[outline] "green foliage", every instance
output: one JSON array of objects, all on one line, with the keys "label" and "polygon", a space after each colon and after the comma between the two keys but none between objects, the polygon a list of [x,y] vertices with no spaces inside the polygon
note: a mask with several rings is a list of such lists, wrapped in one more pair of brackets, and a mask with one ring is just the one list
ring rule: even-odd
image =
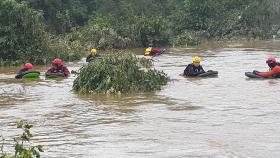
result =
[{"label": "green foliage", "polygon": [[141,42],[142,46],[146,46],[152,43],[159,45],[167,45],[170,31],[167,29],[170,29],[171,25],[168,19],[165,18],[161,16],[153,16],[151,17],[141,16],[139,17],[135,17],[135,26],[133,26],[137,29],[135,30],[136,36],[137,37],[136,40],[138,40]]},{"label": "green foliage", "polygon": [[0,59],[5,61],[6,60],[14,61],[16,60],[29,61],[33,61],[36,63],[41,62],[36,60],[44,56],[48,49],[44,39],[45,35],[44,30],[44,25],[42,21],[42,14],[38,11],[31,9],[25,4],[19,4],[13,0],[2,0],[0,3],[0,22],[1,20],[0,27]]},{"label": "green foliage", "polygon": [[44,64],[51,61],[56,57],[60,57],[67,61],[77,60],[81,58],[80,52],[75,49],[71,46],[66,48],[64,41],[62,43],[61,39],[55,38],[51,34],[47,33],[42,12],[32,9],[24,2],[18,3],[14,0],[2,0],[0,3],[0,62],[0,66],[14,65],[18,65],[24,62],[31,62],[35,64]]},{"label": "green foliage", "polygon": [[235,38],[256,38],[263,39],[272,38],[273,35],[280,35],[280,1],[278,0],[140,0],[34,0],[0,0],[0,65],[14,65],[18,63],[30,61],[30,62],[42,64],[50,61],[56,57],[60,57],[67,61],[79,59],[81,57],[80,53],[95,48],[103,50],[110,49],[119,49],[135,47],[145,47],[151,43],[155,46],[165,46],[196,45],[205,40],[219,40]]},{"label": "green foliage", "polygon": [[[121,49],[131,47],[141,47],[146,46],[151,43],[162,45],[168,45],[168,32],[165,28],[171,26],[168,20],[160,16],[156,17],[156,16],[150,18],[143,16],[136,16],[130,19],[126,19],[126,22],[120,21],[119,22],[114,19],[114,17],[108,16],[97,16],[89,21],[87,25],[81,28],[73,30],[73,32],[65,36],[66,41],[69,41],[77,43],[85,49],[88,50],[93,47],[99,49],[103,50],[110,49]],[[129,25],[126,23],[130,23]]]},{"label": "green foliage", "polygon": [[18,60],[13,61],[9,60],[5,59],[7,60],[4,60],[0,58],[0,66],[18,66],[22,65],[22,61]]},{"label": "green foliage", "polygon": [[257,0],[253,1],[252,2],[246,6],[243,13],[242,13],[240,25],[241,25],[241,30],[243,30],[243,33],[253,38],[258,38],[265,39],[270,38],[273,36],[271,35],[276,35],[280,28],[280,23],[279,19],[280,13],[280,1],[276,0]]},{"label": "green foliage", "polygon": [[64,61],[73,61],[78,60],[82,58],[82,54],[81,53],[84,49],[80,42],[76,41],[73,41],[67,37],[57,37],[49,35],[48,42],[48,44],[51,50],[45,58],[46,60],[46,62],[50,62],[55,58],[59,57],[60,58]]},{"label": "green foliage", "polygon": [[274,33],[275,36],[280,26],[279,20],[277,20],[280,14],[279,8],[280,6],[280,2],[276,0],[249,0],[245,1],[241,0],[210,0],[206,1],[188,0],[184,0],[186,1],[171,3],[170,6],[175,5],[177,10],[172,13],[170,17],[174,26],[177,26],[176,31],[179,35],[185,32],[193,31],[198,32],[205,32],[210,39],[217,39],[230,38],[238,36],[244,36],[248,38],[271,38]]},{"label": "green foliage", "polygon": [[81,68],[78,76],[75,80],[73,86],[74,91],[85,94],[98,93],[105,94],[109,94],[139,92],[148,92],[161,89],[160,88],[167,83],[169,79],[163,72],[151,69],[151,62],[148,62],[142,59],[139,59],[134,55],[132,53],[118,52],[109,55],[105,57],[95,59],[87,65]]},{"label": "green foliage", "polygon": [[86,8],[88,4],[92,4],[91,2],[87,2],[84,0],[32,0],[16,0],[22,2],[20,1],[26,2],[33,8],[37,10],[42,10],[44,13],[44,17],[46,20],[47,25],[50,32],[58,34],[63,33],[69,32],[71,28],[75,26],[82,25],[87,20],[89,16],[87,13],[90,8]]},{"label": "green foliage", "polygon": [[33,137],[33,136],[30,131],[33,126],[34,125],[31,125],[22,121],[21,121],[17,123],[17,127],[18,129],[22,129],[23,133],[23,134],[18,137],[14,138],[15,144],[15,151],[14,155],[12,154],[3,153],[5,152],[3,151],[4,145],[4,140],[2,140],[3,144],[2,142],[1,151],[0,158],[32,158],[37,157],[35,158],[40,158],[40,152],[43,152],[43,148],[42,145],[32,146],[30,144],[28,145],[25,144],[30,142]]},{"label": "green foliage", "polygon": [[84,47],[95,47],[101,49],[123,48],[132,47],[144,47],[151,43],[155,45],[171,45],[175,46],[182,45],[196,45],[206,39],[229,39],[237,37],[258,38],[270,38],[277,33],[280,27],[280,22],[277,20],[280,14],[280,2],[273,0],[249,0],[245,1],[241,0],[209,0],[205,1],[191,0],[146,0],[142,1],[130,0],[124,0],[116,1],[110,0],[106,1],[96,0],[94,3],[96,7],[88,23],[80,29],[76,29],[70,35]]},{"label": "green foliage", "polygon": [[130,40],[129,38],[123,37],[115,30],[118,29],[113,27],[113,21],[111,17],[98,16],[93,19],[90,20],[86,26],[74,31],[64,37],[69,41],[75,42],[77,43],[85,49],[83,50],[89,50],[94,47],[95,48],[103,50],[107,49],[118,48],[123,48],[127,47]]},{"label": "green foliage", "polygon": [[184,45],[188,46],[188,45],[192,46],[197,45],[201,43],[201,40],[197,34],[197,33],[196,33],[187,32],[183,33],[173,37],[171,37],[170,41],[173,46],[184,46]]}]

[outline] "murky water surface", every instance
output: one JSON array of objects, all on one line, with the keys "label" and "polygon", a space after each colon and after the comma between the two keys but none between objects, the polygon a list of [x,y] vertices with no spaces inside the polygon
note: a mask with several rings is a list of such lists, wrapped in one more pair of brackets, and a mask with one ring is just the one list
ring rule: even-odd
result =
[{"label": "murky water surface", "polygon": [[[0,68],[0,133],[6,138],[10,138],[21,132],[14,129],[16,121],[23,119],[34,125],[33,132],[35,136],[35,143],[44,145],[45,151],[41,157],[82,157],[129,158],[133,157],[174,158],[196,157],[237,158],[249,157],[254,158],[265,157],[274,158],[280,156],[280,87],[280,80],[264,80],[248,79],[244,76],[244,72],[256,69],[266,71],[267,67],[265,63],[266,57],[270,55],[280,57],[280,41],[267,41],[265,42],[255,42],[244,44],[207,44],[199,48],[177,49],[171,49],[161,56],[154,58],[156,68],[167,73],[172,80],[162,91],[146,94],[128,95],[119,97],[107,96],[79,96],[71,91],[73,81],[75,76],[62,80],[46,80],[43,76],[36,80],[16,80],[14,77],[19,68]],[[219,78],[189,79],[183,78],[179,76],[194,55],[200,55],[203,60],[202,64],[206,70],[210,69],[219,71]],[[70,70],[76,70],[86,62],[66,63]],[[43,73],[48,67],[36,67]]]}]

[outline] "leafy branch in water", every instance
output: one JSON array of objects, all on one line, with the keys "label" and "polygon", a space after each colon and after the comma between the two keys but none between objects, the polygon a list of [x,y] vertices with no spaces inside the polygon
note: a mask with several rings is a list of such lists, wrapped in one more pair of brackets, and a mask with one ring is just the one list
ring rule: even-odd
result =
[{"label": "leafy branch in water", "polygon": [[89,94],[94,93],[109,94],[113,94],[141,92],[149,92],[157,90],[160,90],[163,85],[166,85],[169,79],[165,73],[156,70],[151,68],[152,64],[150,61],[145,61],[136,57],[133,53],[120,52],[118,53],[113,53],[110,55],[100,58],[98,58],[92,61],[87,65],[81,68],[77,78],[75,80],[73,86],[74,91],[80,93]]},{"label": "leafy branch in water", "polygon": [[30,142],[33,137],[32,133],[30,131],[33,126],[23,121],[21,121],[17,123],[17,127],[18,129],[22,129],[23,132],[22,135],[18,136],[19,137],[14,138],[15,146],[15,151],[14,155],[12,154],[8,154],[4,152],[4,141],[5,141],[3,137],[2,138],[1,153],[0,158],[32,158],[37,157],[35,158],[40,158],[40,152],[43,152],[43,147],[42,145],[32,146],[30,143]]}]

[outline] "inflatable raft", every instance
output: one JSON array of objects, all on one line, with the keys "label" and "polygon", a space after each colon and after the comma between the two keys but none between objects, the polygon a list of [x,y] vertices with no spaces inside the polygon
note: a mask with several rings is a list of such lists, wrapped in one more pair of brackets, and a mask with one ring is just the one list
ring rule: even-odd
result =
[{"label": "inflatable raft", "polygon": [[182,76],[186,78],[191,78],[202,77],[200,78],[209,77],[217,77],[218,75],[218,71],[214,71],[210,70],[211,71],[208,71],[197,76],[187,76],[183,74],[180,74],[180,76]]},{"label": "inflatable raft", "polygon": [[25,72],[23,74],[19,74],[14,77],[18,79],[25,78],[39,78],[40,74],[40,72],[36,71],[29,71]]},{"label": "inflatable raft", "polygon": [[255,74],[252,72],[245,72],[245,76],[246,76],[250,78],[264,78],[260,76]]},{"label": "inflatable raft", "polygon": [[218,71],[210,71],[206,72],[202,74],[198,75],[198,77],[214,77],[218,76]]}]

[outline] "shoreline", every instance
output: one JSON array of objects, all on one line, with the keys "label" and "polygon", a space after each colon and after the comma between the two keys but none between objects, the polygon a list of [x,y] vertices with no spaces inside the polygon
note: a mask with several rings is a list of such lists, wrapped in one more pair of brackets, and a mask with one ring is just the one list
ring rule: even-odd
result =
[{"label": "shoreline", "polygon": [[[251,39],[239,38],[241,39],[227,40],[204,40],[201,44],[194,46],[190,46],[184,47],[186,46],[170,47],[166,46],[160,47],[159,48],[163,49],[163,48],[168,50],[169,52],[173,50],[183,50],[192,53],[198,52],[203,52],[211,50],[215,51],[224,48],[249,48],[247,49],[253,48],[262,49],[272,51],[280,51],[280,39],[271,39],[263,40],[255,39]],[[130,51],[136,54],[137,55],[142,55],[145,50],[145,48],[141,48],[136,48],[119,49],[115,49],[104,51],[100,51],[100,54],[105,54],[117,51],[117,52],[122,51]],[[0,60],[0,67],[18,67],[20,66],[24,63],[20,61],[4,61],[4,62]],[[86,55],[83,51],[82,56],[79,60],[75,60],[73,61],[78,61],[87,56]],[[35,64],[33,65],[42,66],[46,66],[50,64]],[[65,61],[68,62],[74,62],[72,61]]]}]

